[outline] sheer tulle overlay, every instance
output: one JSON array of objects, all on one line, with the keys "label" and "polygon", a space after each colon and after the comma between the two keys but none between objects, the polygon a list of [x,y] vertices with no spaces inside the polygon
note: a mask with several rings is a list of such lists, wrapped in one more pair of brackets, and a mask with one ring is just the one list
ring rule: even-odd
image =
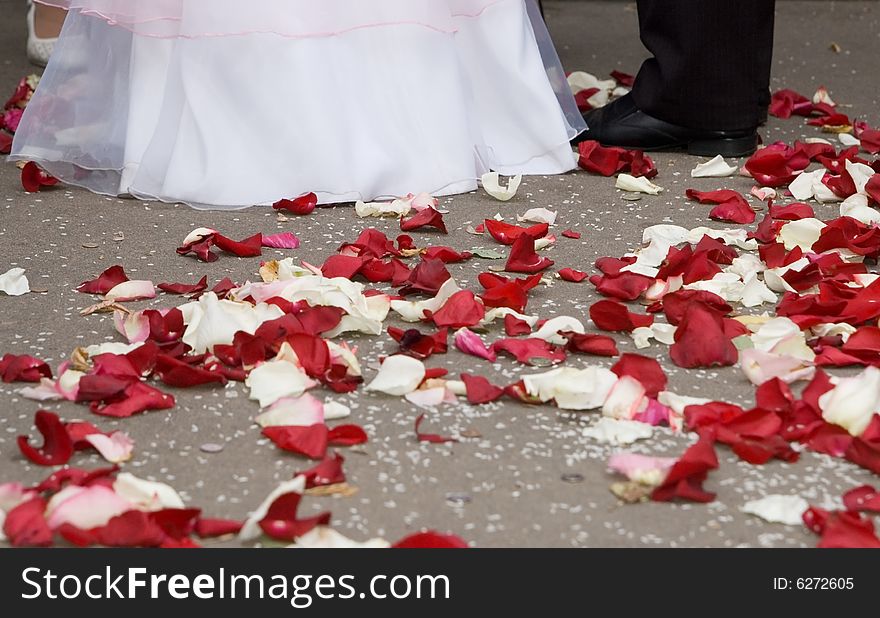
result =
[{"label": "sheer tulle overlay", "polygon": [[474,190],[478,176],[491,169],[506,174],[550,174],[568,171],[575,165],[568,140],[584,127],[534,0],[127,0],[43,0],[72,9],[51,61],[17,131],[11,159],[37,161],[56,177],[99,193],[187,203],[200,208],[240,208],[315,191],[323,203],[386,198],[424,191],[440,195]]}]

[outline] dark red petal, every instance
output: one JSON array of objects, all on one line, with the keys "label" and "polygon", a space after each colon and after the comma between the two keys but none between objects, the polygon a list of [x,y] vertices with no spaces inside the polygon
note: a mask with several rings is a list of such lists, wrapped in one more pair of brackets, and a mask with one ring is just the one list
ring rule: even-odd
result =
[{"label": "dark red petal", "polygon": [[710,212],[710,217],[722,221],[743,224],[748,224],[754,222],[756,214],[747,201],[740,193],[730,190],[723,190],[707,192],[700,192],[689,188],[686,193],[689,198],[704,204],[714,204],[718,205]]},{"label": "dark red petal", "polygon": [[292,200],[288,199],[283,199],[273,204],[273,209],[287,211],[299,216],[311,214],[315,210],[318,200],[316,193],[308,193]]},{"label": "dark red petal", "polygon": [[121,265],[116,265],[109,268],[99,275],[96,279],[82,283],[77,287],[77,291],[90,294],[98,294],[102,295],[106,294],[117,285],[129,281],[129,279]]},{"label": "dark red petal", "polygon": [[151,513],[151,519],[163,532],[167,536],[175,540],[180,540],[190,536],[195,530],[196,525],[201,514],[201,510],[193,508],[189,509],[178,509],[166,508]]},{"label": "dark red petal", "polygon": [[611,331],[622,331],[631,332],[636,328],[650,326],[654,321],[654,316],[648,315],[631,313],[622,303],[610,300],[602,300],[593,304],[589,310],[589,314],[595,325],[602,330]]},{"label": "dark red petal", "polygon": [[17,441],[20,450],[24,456],[37,465],[48,466],[64,465],[70,460],[74,451],[73,443],[64,425],[56,414],[41,410],[35,414],[34,424],[43,437],[44,442],[42,447],[36,448],[31,445],[27,436],[19,436]]},{"label": "dark red petal", "polygon": [[724,331],[724,326],[721,316],[700,304],[688,306],[674,336],[675,341],[670,348],[670,356],[676,365],[686,368],[725,366],[734,365],[738,359],[738,351]]},{"label": "dark red petal", "polygon": [[362,444],[368,442],[368,437],[366,433],[360,426],[352,424],[346,424],[337,426],[331,429],[328,434],[328,443],[335,446],[352,446]]},{"label": "dark red petal", "polygon": [[504,322],[505,332],[509,337],[513,337],[526,334],[530,334],[532,330],[531,326],[525,321],[516,317],[511,314],[505,315]]},{"label": "dark red petal", "polygon": [[531,236],[527,234],[521,234],[514,242],[507,262],[505,268],[506,271],[511,272],[533,274],[544,270],[554,264],[552,260],[538,255],[535,249],[535,239]]},{"label": "dark red petal", "polygon": [[159,289],[167,293],[180,295],[201,292],[207,289],[207,276],[203,276],[196,284],[172,283],[161,283],[157,285]]},{"label": "dark red petal", "polygon": [[606,335],[588,334],[582,334],[574,332],[560,332],[561,335],[569,340],[566,348],[569,352],[611,357],[619,355],[619,352],[614,339]]},{"label": "dark red petal", "polygon": [[124,392],[124,398],[102,406],[97,402],[93,402],[90,407],[93,413],[105,416],[120,418],[126,418],[150,410],[161,410],[173,408],[175,403],[174,397],[142,382],[134,382],[127,387]]},{"label": "dark red petal", "polygon": [[217,247],[224,251],[240,257],[255,257],[262,255],[262,234],[258,233],[241,241],[235,241],[218,233],[214,235],[214,242]]},{"label": "dark red petal", "polygon": [[315,517],[303,519],[299,519],[297,513],[302,496],[294,491],[278,497],[270,506],[265,516],[259,523],[262,530],[269,536],[278,540],[290,541],[307,533],[319,525],[328,525],[330,521],[330,512],[322,513]]},{"label": "dark red petal", "polygon": [[306,489],[317,487],[337,484],[345,481],[346,477],[343,470],[344,457],[338,453],[327,454],[320,462],[305,472],[300,473],[306,478]]},{"label": "dark red petal", "polygon": [[431,227],[437,229],[444,234],[448,233],[441,213],[432,207],[427,207],[408,219],[401,219],[400,225],[400,229],[407,232],[418,230],[425,227]]},{"label": "dark red petal", "polygon": [[238,534],[243,526],[243,522],[237,520],[215,519],[209,519],[201,518],[196,522],[195,529],[195,533],[201,538],[212,538],[229,535]]},{"label": "dark red petal", "polygon": [[5,354],[0,360],[0,378],[4,382],[8,383],[15,382],[38,382],[43,378],[52,378],[52,370],[46,362],[32,356],[26,355],[21,355]]},{"label": "dark red petal", "polygon": [[423,257],[411,272],[404,287],[400,291],[401,296],[413,293],[423,293],[432,296],[436,295],[440,288],[451,276],[442,260],[438,259]]},{"label": "dark red petal", "polygon": [[420,442],[438,443],[457,442],[459,441],[452,437],[443,436],[436,434],[424,433],[420,431],[420,427],[424,420],[425,414],[423,413],[416,418],[414,428],[417,439]]},{"label": "dark red petal", "polygon": [[221,374],[188,364],[165,354],[158,354],[156,362],[155,372],[165,384],[176,387],[187,388],[213,383],[226,384],[226,378]]},{"label": "dark red petal", "polygon": [[715,494],[704,490],[702,486],[706,479],[710,470],[718,468],[718,462],[714,447],[713,441],[710,436],[701,436],[695,444],[688,448],[679,460],[673,465],[663,483],[652,492],[651,499],[655,501],[668,501],[678,498],[698,502],[712,502],[715,498]]}]

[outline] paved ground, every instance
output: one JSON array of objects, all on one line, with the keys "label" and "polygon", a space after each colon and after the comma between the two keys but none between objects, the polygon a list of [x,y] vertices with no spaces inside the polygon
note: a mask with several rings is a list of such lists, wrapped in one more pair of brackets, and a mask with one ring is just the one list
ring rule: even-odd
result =
[{"label": "paved ground", "polygon": [[[851,465],[806,453],[798,464],[746,465],[720,448],[722,465],[706,485],[720,496],[712,505],[620,504],[607,489],[612,479],[604,467],[611,448],[595,444],[580,434],[592,417],[510,404],[483,407],[447,406],[430,415],[430,430],[449,434],[471,429],[483,435],[454,445],[417,444],[412,433],[416,407],[385,396],[358,394],[346,399],[372,438],[363,450],[346,453],[349,480],[361,490],[351,498],[308,498],[306,509],[333,510],[333,525],[352,538],[398,537],[424,526],[456,532],[479,546],[796,546],[816,543],[807,531],[762,522],[738,512],[744,501],[770,493],[798,493],[815,503],[825,504],[853,485],[877,480]],[[292,229],[305,241],[297,256],[317,263],[367,225],[345,206],[324,210],[312,217],[280,224],[265,208],[216,214],[179,207],[109,199],[61,189],[30,197],[21,191],[15,166],[0,164],[0,272],[17,265],[27,268],[33,287],[48,290],[18,298],[0,297],[0,352],[33,353],[57,364],[77,345],[114,339],[114,330],[106,316],[80,317],[79,311],[93,300],[73,291],[76,284],[119,262],[134,276],[155,280],[194,280],[203,274],[242,281],[256,276],[257,261],[226,257],[209,266],[176,256],[173,248],[192,229],[203,224],[237,237]],[[268,445],[250,419],[255,411],[241,385],[177,393],[178,408],[116,423],[98,419],[102,427],[124,427],[136,440],[135,459],[127,466],[136,474],[171,483],[193,504],[216,516],[242,517],[282,480],[306,465]],[[444,241],[462,251],[481,244],[464,230],[484,217],[542,206],[559,211],[561,230],[573,226],[584,233],[581,241],[567,240],[551,252],[559,265],[589,270],[596,257],[633,250],[645,226],[662,222],[710,226],[705,209],[683,199],[685,188],[716,189],[718,180],[690,181],[689,172],[696,160],[679,155],[661,155],[657,158],[666,194],[633,203],[621,200],[611,181],[584,173],[528,180],[516,200],[504,206],[481,194],[444,200],[453,232]],[[876,50],[880,31],[880,6],[873,2],[791,2],[780,2],[774,84],[809,92],[822,83],[856,115],[878,123]],[[644,53],[638,42],[634,6],[626,3],[548,2],[548,18],[567,68],[605,74],[615,68],[634,73]],[[29,431],[35,404],[17,397],[14,388],[4,385],[0,391],[0,480],[35,481],[46,473],[21,459],[14,436]],[[684,372],[664,361],[674,391],[750,404],[753,390],[737,369]],[[0,91],[11,90],[16,80],[31,70],[24,57],[24,1],[0,0]],[[590,286],[559,283],[539,292],[530,309],[545,316],[568,314],[583,317],[593,298]],[[490,368],[453,353],[430,364],[481,371],[506,383],[520,370],[508,362]],[[688,439],[661,432],[634,447],[643,453],[678,455]],[[798,121],[773,121],[766,130],[768,138],[789,140],[806,131]],[[360,348],[369,379],[382,345],[365,339]],[[471,285],[486,262],[478,261],[453,269],[453,274]],[[84,409],[68,404],[55,407],[68,419],[84,413]],[[203,443],[223,443],[226,448],[216,455],[199,452]],[[77,454],[76,464],[98,466],[100,461]],[[746,179],[730,179],[728,186],[748,191]],[[584,481],[570,484],[560,477],[575,472]],[[395,223],[380,223],[377,227],[393,234]],[[840,54],[828,50],[833,41],[843,48]],[[664,348],[650,350],[664,360]],[[125,241],[112,240],[121,231]]]}]

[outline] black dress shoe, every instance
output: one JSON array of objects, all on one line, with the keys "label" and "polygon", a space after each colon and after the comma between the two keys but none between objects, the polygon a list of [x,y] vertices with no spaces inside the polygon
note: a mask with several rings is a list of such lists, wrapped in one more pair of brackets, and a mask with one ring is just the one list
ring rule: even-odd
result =
[{"label": "black dress shoe", "polygon": [[727,157],[738,157],[751,155],[757,148],[759,140],[756,128],[737,131],[711,131],[691,129],[671,124],[645,114],[636,107],[631,95],[626,95],[603,107],[588,112],[583,116],[589,128],[576,138],[575,142],[594,140],[606,146],[616,146],[647,151],[674,149],[685,149],[692,155],[712,157],[719,155]]}]

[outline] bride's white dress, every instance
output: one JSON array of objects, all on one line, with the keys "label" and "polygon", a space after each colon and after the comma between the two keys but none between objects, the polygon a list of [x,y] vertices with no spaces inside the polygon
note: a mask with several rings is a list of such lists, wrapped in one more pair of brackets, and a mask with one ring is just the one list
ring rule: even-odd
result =
[{"label": "bride's white dress", "polygon": [[474,190],[477,178],[490,169],[506,174],[556,174],[575,167],[568,141],[584,127],[534,0],[43,0],[72,9],[55,52],[15,136],[11,158],[37,161],[52,175],[99,193],[187,203],[201,208],[240,208],[314,191],[322,202],[382,199],[422,191],[440,195]]}]

